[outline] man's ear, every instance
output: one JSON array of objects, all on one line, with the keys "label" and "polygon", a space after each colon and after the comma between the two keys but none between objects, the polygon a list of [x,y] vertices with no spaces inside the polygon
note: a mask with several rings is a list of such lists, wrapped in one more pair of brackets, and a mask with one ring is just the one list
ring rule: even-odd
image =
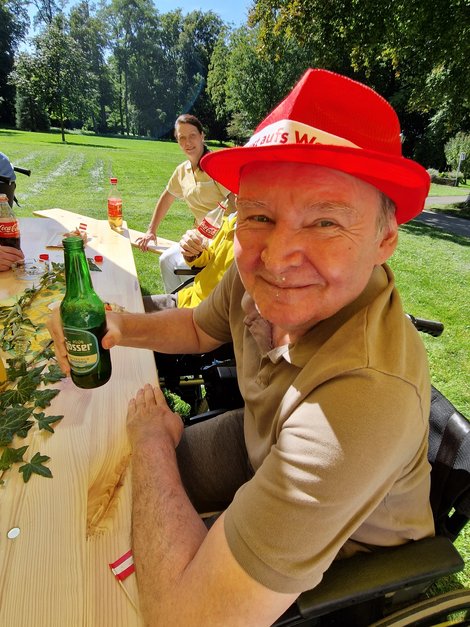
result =
[{"label": "man's ear", "polygon": [[379,245],[377,251],[377,265],[380,265],[386,262],[393,254],[398,244],[398,226],[394,218],[385,228],[379,236]]}]

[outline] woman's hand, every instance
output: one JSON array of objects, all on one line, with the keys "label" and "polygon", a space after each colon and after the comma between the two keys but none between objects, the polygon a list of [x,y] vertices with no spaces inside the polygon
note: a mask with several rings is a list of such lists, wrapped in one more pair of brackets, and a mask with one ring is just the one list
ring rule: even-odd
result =
[{"label": "woman's hand", "polygon": [[149,243],[153,241],[157,242],[157,236],[152,231],[148,230],[143,236],[139,237],[136,239],[136,243],[139,248],[140,249],[145,252],[148,250]]}]

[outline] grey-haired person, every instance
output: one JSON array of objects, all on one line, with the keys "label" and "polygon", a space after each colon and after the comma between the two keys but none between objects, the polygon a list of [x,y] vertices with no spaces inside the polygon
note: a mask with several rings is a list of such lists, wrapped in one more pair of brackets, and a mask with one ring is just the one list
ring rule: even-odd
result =
[{"label": "grey-haired person", "polygon": [[[409,542],[435,533],[429,499],[430,476],[427,452],[430,382],[424,345],[404,313],[388,260],[397,246],[398,225],[413,218],[423,209],[430,179],[422,166],[402,156],[399,121],[393,109],[381,96],[363,84],[326,70],[308,70],[291,92],[258,127],[246,146],[209,153],[201,162],[206,172],[237,196],[238,219],[235,237],[235,261],[213,293],[195,309],[165,311],[153,314],[109,314],[104,346],[124,345],[170,352],[205,352],[232,340],[244,407],[185,429],[179,417],[169,410],[160,390],[147,384],[129,403],[128,430],[133,449],[133,550],[143,618],[150,625],[271,625],[302,591],[316,587],[332,561],[362,551]],[[68,369],[59,327],[53,330],[61,366]],[[209,530],[199,515],[210,510],[222,512]]]}]

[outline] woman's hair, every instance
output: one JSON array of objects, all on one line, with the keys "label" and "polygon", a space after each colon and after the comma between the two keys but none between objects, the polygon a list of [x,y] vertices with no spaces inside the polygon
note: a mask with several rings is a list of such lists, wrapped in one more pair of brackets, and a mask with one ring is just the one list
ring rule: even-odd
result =
[{"label": "woman's hair", "polygon": [[176,119],[174,127],[175,137],[177,130],[177,125],[180,123],[190,124],[196,127],[201,134],[204,132],[203,126],[199,119],[195,116],[191,114],[182,114]]}]

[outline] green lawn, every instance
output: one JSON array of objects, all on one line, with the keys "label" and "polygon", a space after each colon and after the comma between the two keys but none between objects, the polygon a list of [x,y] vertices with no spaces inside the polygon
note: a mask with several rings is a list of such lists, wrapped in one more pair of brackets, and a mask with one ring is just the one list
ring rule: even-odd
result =
[{"label": "green lawn", "polygon": [[458,187],[456,187],[445,185],[441,185],[433,183],[432,182],[429,196],[464,196],[470,194],[470,181],[465,184],[460,183]]},{"label": "green lawn", "polygon": [[[125,219],[130,227],[145,231],[157,198],[164,188],[175,166],[184,159],[176,143],[88,136],[69,134],[64,145],[57,134],[30,133],[0,129],[0,150],[9,156],[14,165],[30,168],[33,172],[30,178],[18,175],[17,195],[21,204],[18,215],[29,216],[34,210],[58,207],[83,213],[96,218],[105,218],[109,176],[118,176]],[[441,320],[445,325],[445,333],[439,338],[423,337],[428,351],[433,383],[466,415],[470,417],[470,367],[469,348],[470,344],[469,297],[470,273],[470,239],[448,235],[416,221],[400,227],[400,244],[391,262],[406,310],[416,316]],[[156,293],[162,291],[156,255],[134,250],[136,264],[143,293]],[[176,202],[161,227],[161,236],[177,239],[193,222],[184,203]],[[465,195],[470,193],[470,185],[455,188],[433,184],[431,195]],[[470,528],[458,543],[470,562]],[[470,564],[463,575],[458,575],[456,580],[470,587]]]}]

